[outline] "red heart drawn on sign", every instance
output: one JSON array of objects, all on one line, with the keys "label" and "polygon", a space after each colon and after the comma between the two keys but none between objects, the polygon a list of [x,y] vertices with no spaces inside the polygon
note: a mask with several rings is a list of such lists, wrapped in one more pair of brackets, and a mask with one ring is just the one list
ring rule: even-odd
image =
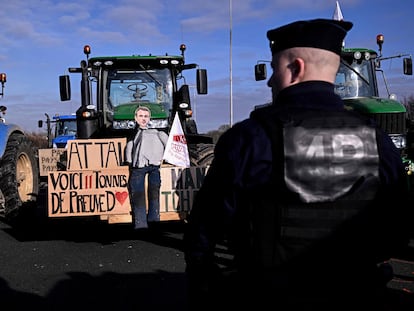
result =
[{"label": "red heart drawn on sign", "polygon": [[122,206],[128,196],[128,192],[126,191],[122,192],[116,192],[115,194],[117,201],[119,201]]}]

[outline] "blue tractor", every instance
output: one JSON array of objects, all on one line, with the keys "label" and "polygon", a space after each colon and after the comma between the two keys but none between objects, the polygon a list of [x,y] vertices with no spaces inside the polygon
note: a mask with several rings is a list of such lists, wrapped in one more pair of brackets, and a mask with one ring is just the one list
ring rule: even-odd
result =
[{"label": "blue tractor", "polygon": [[[7,109],[6,106],[0,106],[1,113],[0,122],[0,216],[3,220],[12,224],[18,220],[20,215],[25,211],[29,211],[36,207],[36,202],[39,189],[39,179],[38,156],[37,149],[25,133],[19,126],[12,124],[7,124],[4,117]],[[2,99],[4,92],[4,85],[6,81],[6,74],[0,73],[1,92],[0,96]]]},{"label": "blue tractor", "polygon": [[[47,133],[48,143],[48,147],[57,148],[66,148],[67,142],[76,138],[77,136],[77,125],[76,114],[62,115],[56,114],[51,120],[48,114],[44,114],[46,115]],[[43,121],[39,119],[39,127],[43,127]]]}]

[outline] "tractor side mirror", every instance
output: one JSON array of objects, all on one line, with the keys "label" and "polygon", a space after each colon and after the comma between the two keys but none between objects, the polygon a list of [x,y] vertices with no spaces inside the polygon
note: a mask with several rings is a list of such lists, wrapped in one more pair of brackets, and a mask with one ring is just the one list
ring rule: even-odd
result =
[{"label": "tractor side mirror", "polygon": [[265,80],[267,77],[267,73],[266,64],[262,63],[255,65],[255,80],[258,81]]},{"label": "tractor side mirror", "polygon": [[406,75],[410,75],[414,74],[412,72],[412,59],[410,58],[404,58],[403,60],[403,64],[404,74]]},{"label": "tractor side mirror", "polygon": [[67,101],[71,99],[71,88],[69,75],[61,75],[63,76],[59,76],[59,81],[60,95],[61,101]]},{"label": "tractor side mirror", "polygon": [[208,90],[207,89],[207,70],[205,69],[197,69],[197,91],[198,94],[207,94]]}]

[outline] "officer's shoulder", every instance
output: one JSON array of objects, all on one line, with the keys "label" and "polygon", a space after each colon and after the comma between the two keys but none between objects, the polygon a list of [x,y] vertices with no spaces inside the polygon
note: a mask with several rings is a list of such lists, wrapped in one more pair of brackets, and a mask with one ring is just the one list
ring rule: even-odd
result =
[{"label": "officer's shoulder", "polygon": [[267,104],[260,105],[256,105],[254,109],[250,114],[250,119],[254,119],[257,123],[258,120],[259,122],[262,120],[272,118],[272,116],[275,112],[275,106],[270,103],[265,103]]}]

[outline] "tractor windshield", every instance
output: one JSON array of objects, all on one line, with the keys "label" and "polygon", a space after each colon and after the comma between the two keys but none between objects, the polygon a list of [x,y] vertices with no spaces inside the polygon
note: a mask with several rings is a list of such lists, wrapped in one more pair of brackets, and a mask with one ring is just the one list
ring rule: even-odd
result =
[{"label": "tractor windshield", "polygon": [[372,71],[370,69],[370,61],[365,61],[359,62],[355,61],[351,63],[342,60],[338,71],[336,76],[335,85],[335,91],[341,98],[345,98],[364,97],[376,96],[375,91],[375,83],[373,83]]},{"label": "tractor windshield", "polygon": [[109,72],[108,79],[108,93],[109,101],[113,107],[117,107],[123,105],[155,104],[164,106],[166,108],[172,106],[172,79],[169,69],[163,68],[165,69],[156,69],[137,71],[139,70],[114,70]]},{"label": "tractor windshield", "polygon": [[64,135],[76,135],[77,129],[77,123],[76,119],[60,119],[60,120],[56,122],[56,137]]}]

